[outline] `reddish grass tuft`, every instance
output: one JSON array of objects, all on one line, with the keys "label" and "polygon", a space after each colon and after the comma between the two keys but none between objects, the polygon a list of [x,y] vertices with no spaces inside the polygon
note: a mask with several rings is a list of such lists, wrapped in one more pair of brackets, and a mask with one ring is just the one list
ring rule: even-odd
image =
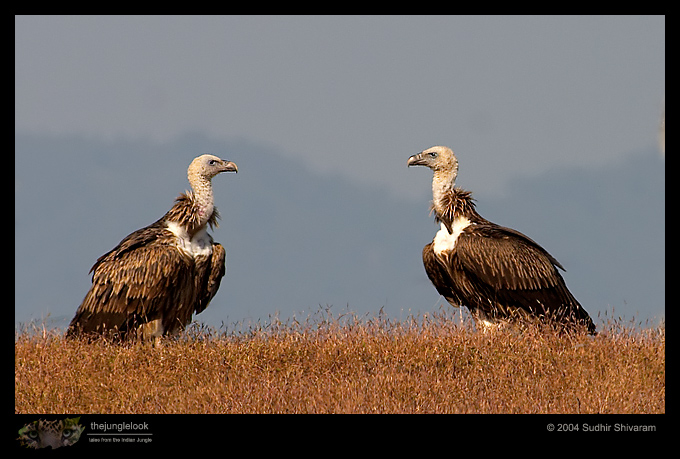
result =
[{"label": "reddish grass tuft", "polygon": [[15,413],[621,413],[665,413],[665,327],[638,329],[615,324],[604,327],[597,336],[559,335],[539,329],[476,332],[472,326],[441,313],[396,322],[385,318],[360,319],[350,315],[334,317],[327,312],[301,323],[273,321],[269,324],[229,333],[195,327],[177,340],[165,340],[158,348],[142,343],[117,344],[101,340],[90,343],[65,339],[59,332],[17,332],[15,338]]}]

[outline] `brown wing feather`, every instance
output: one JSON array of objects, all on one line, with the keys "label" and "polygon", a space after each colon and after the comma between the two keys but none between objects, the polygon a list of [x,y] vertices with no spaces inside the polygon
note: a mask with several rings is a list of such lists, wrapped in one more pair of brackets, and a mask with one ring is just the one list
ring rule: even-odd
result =
[{"label": "brown wing feather", "polygon": [[461,302],[452,287],[451,277],[445,266],[446,262],[439,261],[433,249],[433,242],[424,247],[422,254],[424,266],[428,277],[440,295],[444,296],[452,306],[459,307]]},{"label": "brown wing feather", "polygon": [[162,317],[165,330],[177,323],[186,324],[190,319],[193,308],[194,289],[193,272],[193,261],[172,244],[172,234],[152,225],[129,235],[117,247],[100,258],[92,268],[92,285],[70,325],[68,334],[87,333],[100,333],[106,330],[115,330],[123,334],[144,323]]},{"label": "brown wing feather", "polygon": [[454,250],[435,254],[432,243],[424,247],[423,261],[429,278],[437,290],[453,306],[465,305],[477,316],[488,318],[509,319],[527,313],[536,317],[550,317],[561,322],[574,322],[582,324],[592,333],[595,329],[591,318],[569,291],[556,267],[560,264],[532,240],[515,231],[497,227],[476,228],[464,231],[459,237]]},{"label": "brown wing feather", "polygon": [[536,317],[550,317],[561,322],[575,322],[584,325],[590,332],[594,332],[595,327],[590,317],[569,290],[557,268],[562,266],[554,258],[535,242],[517,231],[491,224],[464,231],[457,240],[456,247],[448,263],[452,281],[457,284],[468,306],[477,308],[489,317],[511,316],[522,311]]},{"label": "brown wing feather", "polygon": [[531,239],[516,231],[493,225],[475,225],[460,235],[456,244],[456,252],[464,268],[489,285],[496,289],[533,290],[554,287],[563,281],[557,270],[556,266],[561,266],[555,259]]},{"label": "brown wing feather", "polygon": [[222,277],[226,274],[226,252],[222,245],[218,243],[213,243],[212,248],[212,254],[208,257],[198,258],[196,261],[196,268],[197,272],[196,279],[198,284],[197,289],[198,298],[194,309],[196,314],[200,313],[207,308],[208,305],[219,289]]}]

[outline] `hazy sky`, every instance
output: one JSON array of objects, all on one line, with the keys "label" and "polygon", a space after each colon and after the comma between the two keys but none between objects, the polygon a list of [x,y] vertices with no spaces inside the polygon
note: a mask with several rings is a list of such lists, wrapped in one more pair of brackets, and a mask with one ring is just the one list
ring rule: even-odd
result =
[{"label": "hazy sky", "polygon": [[[253,304],[267,312],[331,302],[338,306],[361,304],[378,311],[382,300],[424,310],[436,303],[436,292],[425,276],[419,252],[438,229],[426,212],[431,193],[429,171],[408,169],[405,162],[410,155],[437,144],[452,146],[460,161],[458,184],[473,191],[481,206],[502,203],[506,212],[498,223],[515,227],[546,246],[569,270],[566,281],[593,314],[629,300],[631,310],[652,309],[656,317],[665,303],[663,292],[663,218],[656,212],[664,203],[663,190],[638,194],[655,202],[647,222],[628,220],[628,201],[636,194],[621,192],[621,181],[635,188],[635,173],[622,173],[632,156],[657,152],[657,134],[665,97],[665,16],[16,16],[15,21],[15,144],[15,202],[15,307],[22,315],[50,313],[70,319],[90,283],[87,271],[93,262],[130,232],[159,218],[186,187],[185,167],[195,155],[209,152],[236,161],[241,172],[222,183],[218,207],[234,211],[214,235],[228,246],[231,263],[218,303],[209,309],[216,319],[244,317],[237,305]],[[344,208],[340,219],[283,222],[290,226],[268,228],[266,221],[245,211],[265,201],[257,190],[241,191],[260,177],[277,177],[264,163],[306,165],[313,174],[299,175],[345,195],[347,178],[357,185],[353,203],[383,203],[387,209]],[[365,283],[366,297],[347,299],[353,288],[343,284],[343,276],[361,256],[336,247],[345,264],[328,273],[289,268],[302,263],[314,267],[327,262],[320,250],[308,249],[307,258],[283,244],[306,231],[332,242],[341,238],[352,251],[351,238],[371,240],[375,262],[393,268],[379,281],[357,270],[352,281]],[[569,186],[536,188],[548,177],[563,177],[571,171],[575,177],[599,177],[586,188],[602,195],[581,196]],[[316,190],[281,178],[274,186],[282,203],[294,195],[303,201]],[[512,201],[525,182],[533,197],[544,197],[539,217],[521,209],[533,199]],[[239,242],[274,233],[283,243],[258,251],[240,247]],[[245,151],[183,151],[194,132],[199,145],[243,145]],[[149,151],[170,151],[167,164],[151,166],[146,156],[137,171],[134,163],[146,145]],[[595,262],[573,248],[602,247]],[[355,220],[374,229],[367,235],[353,226],[353,211],[364,213]],[[318,285],[315,293],[299,287],[312,275]],[[37,165],[29,156],[33,147],[49,160]],[[570,223],[551,226],[550,209]],[[657,291],[647,303],[631,291]],[[92,155],[85,171],[76,164],[82,155]],[[389,192],[368,197],[371,183]],[[252,279],[255,272],[265,277],[266,291]],[[134,190],[143,190],[144,197],[130,204]],[[129,186],[120,191],[120,176],[128,178]],[[135,145],[133,151],[116,151],[116,147]],[[610,181],[599,188],[600,173]],[[626,209],[613,219],[611,209]],[[289,204],[275,212],[292,212]]]},{"label": "hazy sky", "polygon": [[447,144],[459,155],[461,166],[459,182],[479,194],[500,193],[506,180],[518,175],[532,175],[561,165],[586,164],[598,165],[654,143],[665,92],[665,16],[652,16],[100,16],[20,16],[15,18],[15,130],[22,133],[78,134],[109,139],[121,137],[165,142],[189,131],[199,131],[220,139],[247,139],[275,147],[287,155],[304,159],[311,169],[376,182],[403,196],[422,196],[423,182],[404,168],[407,156],[436,144]]}]

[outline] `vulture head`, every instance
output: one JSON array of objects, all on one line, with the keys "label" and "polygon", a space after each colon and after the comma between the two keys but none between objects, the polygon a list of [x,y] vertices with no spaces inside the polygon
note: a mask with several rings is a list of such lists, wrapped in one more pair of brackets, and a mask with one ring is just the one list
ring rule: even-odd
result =
[{"label": "vulture head", "polygon": [[436,173],[454,174],[454,180],[458,170],[458,162],[456,157],[450,148],[443,146],[434,146],[408,158],[407,166],[426,166]]},{"label": "vulture head", "polygon": [[230,161],[224,160],[216,156],[208,154],[204,154],[194,159],[188,169],[188,175],[191,182],[191,177],[201,177],[202,179],[211,180],[213,177],[222,172],[239,172],[236,164]]}]

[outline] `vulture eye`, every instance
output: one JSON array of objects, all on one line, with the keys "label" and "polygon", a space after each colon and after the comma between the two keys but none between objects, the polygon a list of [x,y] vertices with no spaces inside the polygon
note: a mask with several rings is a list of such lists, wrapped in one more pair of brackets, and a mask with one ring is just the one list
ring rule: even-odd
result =
[{"label": "vulture eye", "polygon": [[209,159],[209,164],[211,165],[215,165],[216,161],[217,160],[212,159],[210,161]]},{"label": "vulture eye", "polygon": [[437,153],[435,152],[430,152],[429,155],[430,157],[435,158],[437,157]]}]

